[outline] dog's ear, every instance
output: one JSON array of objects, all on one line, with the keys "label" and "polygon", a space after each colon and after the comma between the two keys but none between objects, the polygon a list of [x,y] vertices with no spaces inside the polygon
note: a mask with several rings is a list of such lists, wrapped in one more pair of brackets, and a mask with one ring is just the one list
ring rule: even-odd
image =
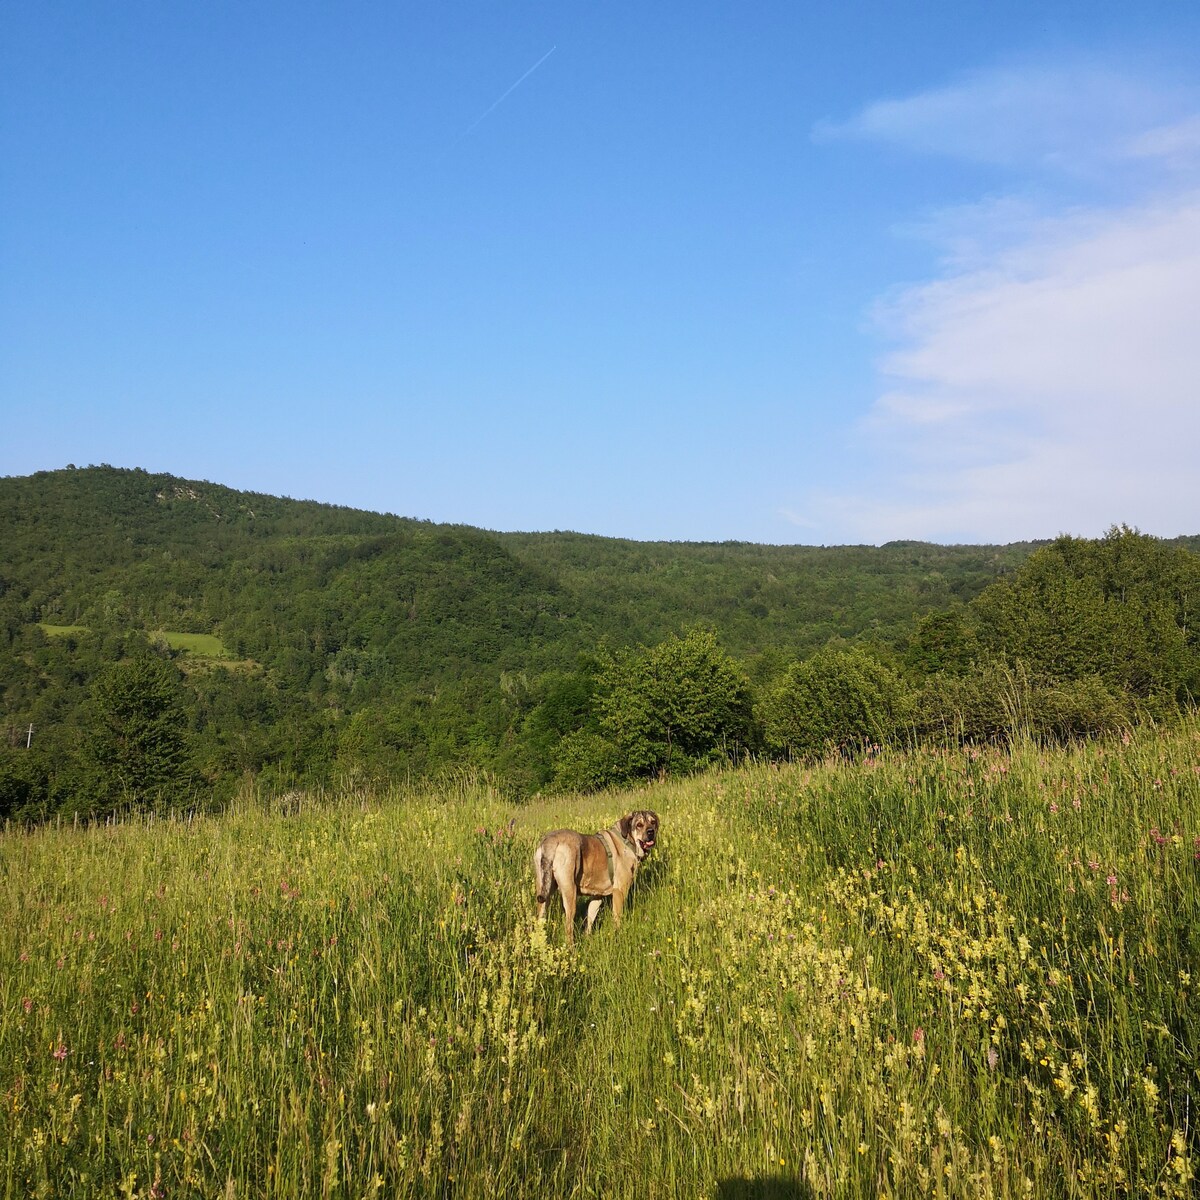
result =
[{"label": "dog's ear", "polygon": [[623,838],[627,839],[631,836],[632,824],[634,814],[630,814],[621,818],[619,822],[619,829]]}]

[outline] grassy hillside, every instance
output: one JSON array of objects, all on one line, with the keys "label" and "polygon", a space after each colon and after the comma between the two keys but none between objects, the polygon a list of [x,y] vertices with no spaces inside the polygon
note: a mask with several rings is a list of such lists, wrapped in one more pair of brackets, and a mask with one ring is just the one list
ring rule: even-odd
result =
[{"label": "grassy hillside", "polygon": [[[248,795],[225,817],[4,833],[0,957],[0,1187],[5,1196],[463,1196],[768,1197],[1191,1195],[1200,1140],[1196,1128],[1200,903],[1200,723],[1056,752],[927,750],[817,766],[725,771],[637,791],[516,806],[473,786],[424,796],[361,793],[267,801]],[[664,833],[619,933],[607,921],[571,955],[561,947],[561,920],[536,930],[528,858],[540,831],[561,825],[598,829],[632,806],[658,809]]]}]

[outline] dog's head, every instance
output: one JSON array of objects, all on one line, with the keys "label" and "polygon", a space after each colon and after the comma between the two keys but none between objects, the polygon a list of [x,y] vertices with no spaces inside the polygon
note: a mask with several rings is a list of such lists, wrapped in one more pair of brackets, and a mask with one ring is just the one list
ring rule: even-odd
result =
[{"label": "dog's head", "polygon": [[623,838],[632,844],[639,860],[644,858],[656,845],[659,826],[659,816],[651,810],[638,810],[620,819],[620,828]]}]

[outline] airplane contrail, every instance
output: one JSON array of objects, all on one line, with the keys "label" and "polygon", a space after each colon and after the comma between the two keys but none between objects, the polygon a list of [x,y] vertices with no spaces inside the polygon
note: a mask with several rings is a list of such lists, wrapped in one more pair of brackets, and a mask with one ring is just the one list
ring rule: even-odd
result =
[{"label": "airplane contrail", "polygon": [[510,95],[552,55],[557,48],[555,44],[511,85],[466,129],[456,138],[456,143],[469,135],[476,128]]}]

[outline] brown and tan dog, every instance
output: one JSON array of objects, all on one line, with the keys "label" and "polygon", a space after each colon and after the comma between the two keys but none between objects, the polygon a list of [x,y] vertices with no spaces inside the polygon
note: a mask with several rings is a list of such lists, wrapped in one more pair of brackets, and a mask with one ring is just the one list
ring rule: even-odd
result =
[{"label": "brown and tan dog", "polygon": [[638,810],[622,818],[609,829],[588,836],[571,830],[559,830],[545,834],[533,855],[539,920],[544,920],[547,904],[556,887],[560,891],[565,914],[567,944],[574,944],[574,921],[577,897],[581,894],[588,897],[586,929],[590,934],[605,896],[612,896],[614,924],[619,927],[624,906],[638,868],[657,842],[659,816],[651,810]]}]

